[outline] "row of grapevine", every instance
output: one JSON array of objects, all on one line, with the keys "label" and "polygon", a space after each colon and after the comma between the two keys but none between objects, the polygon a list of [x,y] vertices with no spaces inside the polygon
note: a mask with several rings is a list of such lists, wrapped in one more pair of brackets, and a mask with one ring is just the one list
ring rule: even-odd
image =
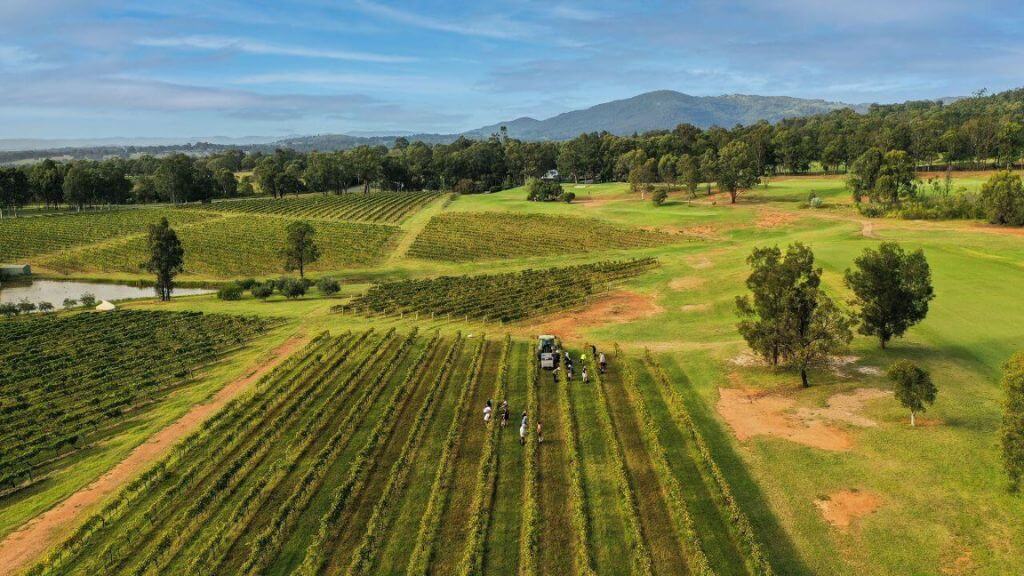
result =
[{"label": "row of grapevine", "polygon": [[460,262],[593,252],[607,250],[647,248],[685,241],[685,236],[615,224],[597,219],[536,214],[453,212],[447,212],[433,217],[410,247],[409,256],[423,259]]},{"label": "row of grapevine", "polygon": [[609,410],[608,401],[601,375],[595,359],[592,355],[588,360],[595,382],[593,389],[597,399],[597,419],[610,448],[611,460],[621,507],[627,525],[628,545],[632,553],[631,564],[633,573],[648,576],[653,575],[652,560],[641,531],[639,513],[627,473],[621,446]]},{"label": "row of grapevine", "polygon": [[484,357],[485,338],[481,337],[473,353],[472,367],[460,392],[456,410],[443,445],[426,510],[422,516],[417,537],[406,572],[407,576],[423,576],[427,574],[433,554],[440,521],[449,496],[449,490],[452,480],[453,464],[457,456],[460,439],[463,433],[462,420],[468,401],[477,386]]},{"label": "row of grapevine", "polygon": [[383,192],[367,194],[355,193],[328,195],[307,195],[277,199],[271,198],[254,198],[219,201],[208,204],[191,205],[196,209],[232,213],[243,213],[285,216],[299,218],[394,223],[400,222],[438,197],[440,193],[429,191]]},{"label": "row of grapevine", "polygon": [[570,500],[569,504],[572,524],[577,537],[577,544],[574,548],[574,562],[576,573],[586,576],[591,576],[595,573],[590,551],[592,544],[590,529],[590,522],[587,515],[586,496],[580,464],[581,462],[576,429],[578,424],[575,410],[570,398],[568,380],[564,364],[559,368],[567,385],[558,386],[558,408],[561,412],[564,441],[569,471],[568,479]]},{"label": "row of grapevine", "polygon": [[628,362],[617,343],[615,349],[615,358],[621,370],[623,385],[628,401],[639,418],[639,426],[648,455],[659,478],[674,526],[675,532],[684,544],[690,574],[702,576],[712,576],[714,572],[703,549],[684,498],[681,484],[670,468],[666,452],[659,438],[657,425],[647,406],[638,387],[635,367]]},{"label": "row of grapevine", "polygon": [[[177,231],[184,250],[185,274],[227,278],[272,274],[282,271],[281,252],[285,245],[286,227],[294,219],[272,216],[242,215],[238,214],[181,227]],[[330,221],[316,221],[312,223],[320,253],[319,260],[308,267],[308,271],[326,271],[374,265],[383,259],[400,231],[399,227],[380,224]],[[62,273],[85,272],[112,272],[139,273],[141,264],[146,258],[146,237],[138,234],[120,240],[53,255],[41,260],[40,265]]]},{"label": "row of grapevine", "polygon": [[[141,566],[135,567],[135,563],[146,558],[150,550],[169,546],[179,524],[191,521],[196,509],[181,505],[181,501],[219,503],[226,497],[227,479],[233,475],[239,462],[253,461],[246,473],[265,463],[271,447],[292,435],[282,436],[297,423],[310,404],[302,398],[318,398],[333,385],[332,372],[353,354],[361,353],[365,348],[361,344],[366,340],[359,339],[351,344],[332,345],[299,375],[303,384],[296,391],[296,396],[287,400],[264,418],[260,428],[248,428],[244,437],[228,436],[239,439],[238,443],[230,442],[227,447],[218,446],[215,439],[205,448],[206,457],[216,454],[217,458],[207,460],[207,464],[187,474],[172,474],[170,487],[163,491],[158,491],[151,497],[150,504],[120,522],[107,539],[106,544],[75,568],[76,573],[88,574],[97,571],[109,573],[135,574]],[[370,349],[387,340],[383,338]]]},{"label": "row of grapevine", "polygon": [[65,250],[145,232],[148,225],[157,223],[162,217],[167,217],[172,226],[179,226],[218,218],[216,214],[155,207],[39,217],[7,219],[0,220],[0,262],[16,262],[27,258],[56,253]]},{"label": "row of grapevine", "polygon": [[702,471],[710,477],[711,483],[717,490],[725,505],[746,556],[745,561],[752,573],[761,576],[771,576],[774,571],[760,543],[749,519],[736,500],[727,479],[719,467],[704,438],[703,434],[690,415],[684,400],[678,391],[673,387],[661,365],[649,350],[645,350],[645,361],[651,370],[662,394],[669,406],[672,415],[681,429],[686,431],[694,443],[702,463]]},{"label": "row of grapevine", "polygon": [[[146,517],[141,503],[151,496],[158,487],[175,478],[179,483],[195,479],[198,470],[207,464],[200,456],[207,447],[216,443],[222,452],[230,452],[248,440],[254,430],[265,427],[266,422],[261,418],[251,418],[252,413],[273,416],[307,384],[306,380],[298,377],[314,363],[314,358],[340,348],[345,349],[356,344],[345,338],[331,339],[325,333],[311,341],[302,351],[292,356],[269,374],[262,377],[251,393],[230,403],[200,429],[175,446],[170,455],[129,484],[107,505],[83,524],[76,532],[29,572],[30,576],[39,576],[64,573],[81,561],[80,555],[104,536],[105,532],[125,524],[127,517]],[[173,488],[168,493],[181,491]]]},{"label": "row of grapevine", "polygon": [[5,447],[0,456],[0,486],[11,487],[35,475],[39,466],[104,437],[111,427],[122,423],[126,417],[163,398],[168,391],[192,379],[195,372],[211,362],[226,355],[275,325],[274,321],[253,317],[146,311],[123,311],[114,314],[36,315],[5,321],[0,336],[0,442]]},{"label": "row of grapevine", "polygon": [[[348,444],[352,434],[351,422],[371,406],[379,394],[384,391],[386,382],[391,378],[417,338],[414,330],[392,354],[383,361],[384,368],[366,382],[362,382],[367,367],[372,365],[371,360],[376,361],[376,353],[371,353],[352,371],[346,381],[346,389],[350,391],[357,385],[361,391],[359,397],[351,403],[350,409],[343,420],[337,427],[331,440],[326,444],[282,506],[274,513],[273,518],[252,541],[247,560],[238,572],[244,574],[262,574],[275,558],[280,547],[317,489],[321,486],[327,471],[327,467]],[[299,457],[305,454],[316,438],[327,432],[333,410],[328,411],[326,407],[334,409],[338,402],[328,401],[323,412],[314,416],[308,428],[298,435],[307,439],[296,452],[293,462],[289,467],[297,465]]]},{"label": "row of grapevine", "polygon": [[385,485],[373,509],[368,525],[347,569],[346,574],[350,576],[358,576],[370,572],[374,561],[393,519],[393,507],[407,483],[412,466],[423,443],[427,425],[440,404],[438,396],[442,391],[447,389],[455,368],[453,361],[444,364],[423,402],[425,409],[419,411],[411,427],[411,432],[403,446],[401,452],[392,465]]},{"label": "row of grapevine", "polygon": [[[339,525],[350,498],[361,489],[373,464],[373,456],[380,442],[389,436],[398,419],[391,417],[404,401],[408,401],[410,388],[418,382],[417,371],[412,371],[401,385],[396,388],[391,399],[386,405],[384,412],[371,432],[368,439],[349,467],[349,473],[345,481],[335,489],[328,509],[321,518],[319,529],[308,546],[305,558],[296,573],[305,576],[316,576],[328,560],[330,541],[336,537]],[[456,339],[442,363],[443,367],[454,362],[454,358],[461,346],[461,334]]]},{"label": "row of grapevine", "polygon": [[[532,434],[527,434],[524,450],[524,477],[522,514],[518,576],[538,576],[539,572],[538,551],[540,511],[538,501],[539,484],[538,479],[538,448],[537,437]],[[527,374],[527,414],[538,414],[537,381],[538,368],[535,356],[531,355],[531,368]]]},{"label": "row of grapevine", "polygon": [[431,279],[395,281],[377,284],[347,304],[335,307],[336,311],[362,314],[409,315],[502,322],[514,322],[556,309],[565,309],[583,304],[592,296],[607,290],[616,282],[639,275],[659,264],[652,258],[602,262],[575,266],[475,276],[445,276]]},{"label": "row of grapevine", "polygon": [[[468,522],[469,528],[458,570],[459,575],[468,576],[480,573],[482,569],[485,539],[489,523],[497,473],[498,457],[498,438],[501,431],[496,410],[495,417],[490,424],[490,429],[486,434],[475,481]],[[490,398],[501,399],[507,398],[508,378],[508,363],[512,346],[511,336],[507,335],[502,347],[494,391]]]}]

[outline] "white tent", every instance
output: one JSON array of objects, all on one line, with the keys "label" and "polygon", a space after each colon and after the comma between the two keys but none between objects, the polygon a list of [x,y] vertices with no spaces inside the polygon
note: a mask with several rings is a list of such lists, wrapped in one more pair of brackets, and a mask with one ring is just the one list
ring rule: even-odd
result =
[{"label": "white tent", "polygon": [[95,310],[103,312],[116,310],[116,306],[108,301],[104,300],[96,306]]}]

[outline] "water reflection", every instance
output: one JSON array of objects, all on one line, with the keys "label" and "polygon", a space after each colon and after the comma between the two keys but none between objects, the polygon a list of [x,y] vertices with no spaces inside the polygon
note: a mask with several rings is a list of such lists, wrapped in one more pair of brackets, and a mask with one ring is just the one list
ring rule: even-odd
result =
[{"label": "water reflection", "polygon": [[[153,287],[141,287],[128,285],[57,280],[35,280],[33,281],[6,281],[0,289],[0,303],[17,303],[26,299],[32,303],[48,302],[61,309],[66,299],[78,300],[85,293],[93,294],[97,301],[108,300],[118,300],[138,298],[156,298]],[[180,296],[211,293],[213,290],[193,288],[176,288],[173,296]]]}]

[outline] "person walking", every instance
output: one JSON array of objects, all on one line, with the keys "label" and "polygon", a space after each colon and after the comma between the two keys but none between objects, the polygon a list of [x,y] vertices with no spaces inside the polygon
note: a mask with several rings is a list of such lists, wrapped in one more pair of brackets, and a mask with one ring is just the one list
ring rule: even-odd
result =
[{"label": "person walking", "polygon": [[607,363],[605,354],[602,351],[599,355],[599,361],[600,373],[603,374],[606,372]]},{"label": "person walking", "polygon": [[485,425],[490,421],[492,413],[492,408],[489,400],[483,411],[483,418]]},{"label": "person walking", "polygon": [[541,422],[538,419],[536,428],[537,430],[537,439],[538,443],[542,443],[543,442],[543,438]]},{"label": "person walking", "polygon": [[503,401],[502,406],[502,417],[500,425],[503,428],[507,427],[509,420],[510,412],[507,401]]},{"label": "person walking", "polygon": [[581,374],[583,383],[585,384],[589,383],[589,377],[588,372],[586,367],[585,365],[582,369]]},{"label": "person walking", "polygon": [[527,417],[527,413],[524,411],[522,415],[522,418],[520,430],[520,444],[525,445],[526,436],[527,432],[528,421]]}]

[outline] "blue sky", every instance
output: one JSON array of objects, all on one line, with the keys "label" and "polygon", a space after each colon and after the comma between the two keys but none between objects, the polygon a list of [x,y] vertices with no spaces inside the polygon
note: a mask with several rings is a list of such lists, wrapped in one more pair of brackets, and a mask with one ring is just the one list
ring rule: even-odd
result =
[{"label": "blue sky", "polygon": [[861,0],[853,1],[775,0],[640,2],[587,2],[572,0],[479,0],[474,2],[363,0],[149,0],[130,2],[95,0],[0,0],[0,138],[266,136],[335,132],[458,131],[526,115],[539,118],[655,89],[672,89],[697,95],[738,93],[799,96],[853,102],[885,102],[968,94],[982,87],[994,91],[1024,85],[1024,8],[1017,2],[930,0]]}]

